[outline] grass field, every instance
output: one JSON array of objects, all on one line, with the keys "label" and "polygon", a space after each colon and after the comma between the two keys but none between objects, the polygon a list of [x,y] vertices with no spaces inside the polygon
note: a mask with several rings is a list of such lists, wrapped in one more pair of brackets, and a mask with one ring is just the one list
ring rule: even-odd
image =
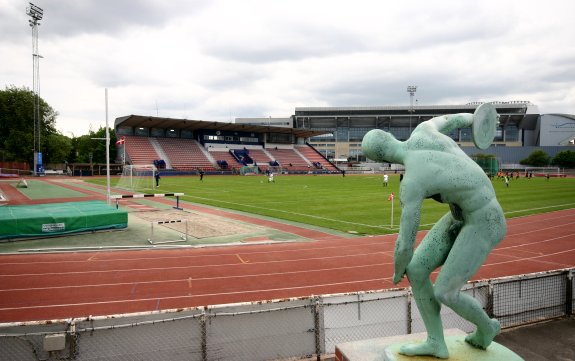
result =
[{"label": "grass field", "polygon": [[[236,210],[328,228],[340,231],[371,235],[397,232],[401,212],[398,196],[394,201],[393,227],[391,227],[391,214],[392,202],[388,201],[389,192],[399,193],[399,176],[391,174],[388,188],[383,188],[382,175],[315,176],[311,175],[293,176],[275,176],[275,183],[268,183],[266,176],[212,176],[206,175],[202,183],[197,176],[183,177],[163,177],[160,186],[155,192],[160,193],[183,192],[182,200]],[[544,178],[536,178],[530,179],[521,178],[510,182],[508,189],[502,180],[493,180],[498,199],[504,210],[507,218],[547,212],[575,207],[575,178],[553,178],[548,181]],[[448,206],[431,200],[426,200],[423,207],[421,229],[427,229],[448,211]],[[104,184],[106,179],[93,179],[94,183]],[[144,193],[153,193],[151,189],[140,189]]]}]

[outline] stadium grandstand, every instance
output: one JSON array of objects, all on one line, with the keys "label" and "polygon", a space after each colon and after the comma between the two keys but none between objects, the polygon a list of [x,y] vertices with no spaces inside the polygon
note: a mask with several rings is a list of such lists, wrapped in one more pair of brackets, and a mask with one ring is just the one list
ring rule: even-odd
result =
[{"label": "stadium grandstand", "polygon": [[[194,172],[202,169],[208,172],[239,173],[241,168],[250,167],[262,173],[267,170],[289,173],[323,172],[327,173],[338,172],[351,163],[355,165],[371,162],[362,154],[361,143],[364,135],[371,129],[378,128],[390,132],[399,140],[406,140],[414,128],[422,122],[439,115],[459,113],[473,113],[481,103],[474,102],[461,105],[432,105],[353,107],[296,107],[294,114],[288,118],[236,118],[234,123],[130,115],[116,119],[115,126],[116,134],[125,140],[125,152],[117,152],[122,159],[117,162],[129,164],[150,164],[160,161],[163,168],[175,172]],[[542,149],[551,157],[563,150],[572,149],[575,137],[575,116],[564,114],[540,114],[537,106],[528,101],[511,101],[507,102],[493,102],[501,119],[492,147],[481,151],[473,145],[470,128],[457,129],[448,134],[470,156],[480,153],[494,155],[500,164],[508,164],[512,169],[536,149]]]},{"label": "stadium grandstand", "polygon": [[339,169],[314,148],[305,142],[308,138],[324,133],[322,130],[297,129],[285,126],[253,125],[132,115],[115,119],[115,129],[119,147],[117,163],[132,164],[153,164],[168,172],[178,174],[194,173],[199,171],[229,174],[248,172],[257,173],[268,171],[286,173],[339,173]]}]

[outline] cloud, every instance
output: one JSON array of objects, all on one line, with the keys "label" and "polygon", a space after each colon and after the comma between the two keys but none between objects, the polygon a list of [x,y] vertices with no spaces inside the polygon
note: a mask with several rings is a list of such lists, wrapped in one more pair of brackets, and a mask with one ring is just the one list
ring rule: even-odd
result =
[{"label": "cloud", "polygon": [[[575,10],[575,2],[571,0],[554,0],[549,4],[511,0],[503,2],[493,0],[473,1],[446,0],[432,3],[422,0],[407,0],[401,3],[372,0],[359,0],[353,3],[333,0],[206,0],[165,2],[157,0],[128,1],[62,0],[52,2],[38,0],[33,2],[44,9],[45,16],[40,29],[42,95],[59,113],[58,128],[78,134],[86,133],[89,125],[102,125],[104,88],[109,88],[110,118],[133,114],[145,114],[227,121],[236,117],[288,117],[299,106],[409,105],[408,85],[417,85],[416,98],[420,104],[448,104],[495,100],[530,100],[547,112],[575,113],[575,48],[570,45],[575,35],[575,28],[568,25]],[[31,86],[31,35],[26,12],[27,0],[0,0],[0,85]]]}]

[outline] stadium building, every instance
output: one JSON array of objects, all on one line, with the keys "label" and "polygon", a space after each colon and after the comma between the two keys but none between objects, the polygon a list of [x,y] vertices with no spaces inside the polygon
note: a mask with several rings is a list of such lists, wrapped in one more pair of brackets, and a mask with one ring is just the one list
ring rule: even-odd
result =
[{"label": "stadium building", "polygon": [[[117,162],[128,164],[153,165],[170,171],[186,173],[202,171],[228,173],[257,173],[270,171],[277,173],[326,173],[340,171],[305,141],[324,132],[315,130],[294,128],[285,124],[281,126],[241,124],[196,120],[179,119],[134,115],[116,118],[115,129],[119,148]],[[291,118],[286,118],[283,123],[289,123]]]},{"label": "stadium building", "polygon": [[[297,107],[290,118],[236,118],[235,123],[228,123],[132,115],[116,119],[115,128],[118,137],[124,137],[126,144],[121,161],[132,164],[150,163],[156,160],[164,161],[168,169],[187,171],[198,169],[213,171],[233,170],[246,166],[257,166],[261,172],[273,166],[275,171],[296,172],[317,171],[338,172],[337,164],[355,162],[370,162],[362,155],[361,144],[363,137],[369,130],[378,128],[390,132],[399,140],[406,140],[417,125],[435,116],[458,113],[473,113],[481,103],[475,102],[462,105],[436,105],[353,107]],[[468,154],[492,154],[503,164],[513,167],[536,149],[542,149],[551,157],[563,150],[572,149],[575,137],[575,116],[563,114],[540,114],[537,106],[528,101],[511,101],[507,102],[493,102],[501,119],[492,146],[486,150],[479,150],[473,146],[470,128],[457,129],[448,134]]]}]

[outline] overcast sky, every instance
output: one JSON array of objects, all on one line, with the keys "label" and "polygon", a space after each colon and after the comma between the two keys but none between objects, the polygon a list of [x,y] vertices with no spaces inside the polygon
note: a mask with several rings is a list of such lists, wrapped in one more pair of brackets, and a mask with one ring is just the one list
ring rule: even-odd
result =
[{"label": "overcast sky", "polygon": [[[44,9],[44,17],[39,28],[41,96],[58,112],[57,128],[65,135],[80,136],[105,125],[105,87],[108,91],[110,127],[117,117],[133,114],[204,120],[229,121],[239,117],[289,117],[297,106],[362,106],[409,105],[408,85],[418,85],[415,97],[420,105],[445,104],[462,104],[472,101],[502,101],[527,100],[536,104],[541,112],[575,114],[575,0],[464,1],[302,0],[113,0],[35,0],[34,4]],[[0,0],[0,89],[10,85],[32,87],[32,39],[26,11],[28,0]]]}]

